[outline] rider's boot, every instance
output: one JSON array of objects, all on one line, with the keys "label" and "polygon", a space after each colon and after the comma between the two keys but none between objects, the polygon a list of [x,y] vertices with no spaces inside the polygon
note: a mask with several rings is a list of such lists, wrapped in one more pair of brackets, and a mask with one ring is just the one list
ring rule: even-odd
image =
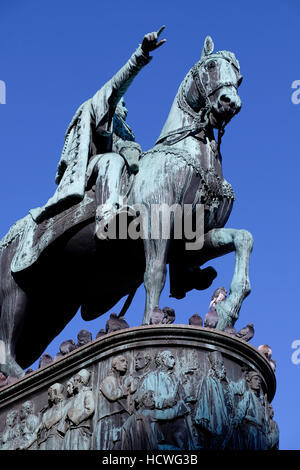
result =
[{"label": "rider's boot", "polygon": [[97,166],[97,176],[95,188],[96,209],[95,232],[95,238],[101,240],[108,239],[109,231],[109,227],[114,221],[117,215],[126,210],[129,215],[134,214],[134,210],[126,204],[126,200],[120,195],[121,177],[125,163],[123,158],[119,155],[115,153],[111,153],[102,156]]},{"label": "rider's boot", "polygon": [[108,227],[112,222],[120,208],[119,198],[120,194],[120,189],[121,177],[125,162],[123,158],[118,153],[109,153],[103,155],[97,164],[96,170],[97,172],[97,177],[95,187],[96,214],[95,227],[95,239],[107,239],[106,231]]}]

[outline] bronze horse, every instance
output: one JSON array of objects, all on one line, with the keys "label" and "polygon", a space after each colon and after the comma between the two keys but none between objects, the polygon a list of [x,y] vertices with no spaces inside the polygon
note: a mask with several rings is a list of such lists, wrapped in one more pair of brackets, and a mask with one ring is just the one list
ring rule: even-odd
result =
[{"label": "bronze horse", "polygon": [[[1,305],[0,334],[1,345],[5,345],[5,361],[0,368],[4,373],[16,376],[23,376],[23,370],[36,360],[55,336],[60,333],[81,306],[82,317],[86,320],[95,318],[111,309],[123,296],[131,293],[144,281],[146,292],[146,303],[143,324],[149,324],[151,311],[159,304],[160,295],[165,283],[167,262],[170,266],[171,294],[180,299],[192,288],[203,289],[209,287],[217,273],[211,268],[199,269],[207,261],[234,251],[236,255],[235,268],[228,298],[217,305],[219,320],[217,327],[222,330],[236,321],[244,298],[250,293],[248,266],[253,243],[251,234],[245,230],[223,229],[231,212],[234,196],[231,186],[223,178],[220,145],[225,126],[240,109],[241,103],[237,90],[241,80],[239,65],[233,53],[227,51],[213,52],[213,41],[207,36],[201,58],[187,74],[180,86],[161,134],[155,146],[150,150],[144,153],[139,163],[139,171],[134,178],[128,196],[128,205],[138,204],[149,207],[153,204],[165,204],[169,207],[175,204],[201,204],[204,208],[204,245],[197,251],[185,249],[185,240],[160,239],[95,240],[94,233],[95,212],[85,215],[81,221],[67,230],[43,251],[38,260],[30,268],[18,273],[11,273],[11,263],[18,249],[25,218],[18,222],[15,228],[2,240],[0,248],[0,301]],[[213,129],[218,129],[219,137],[216,142]],[[143,218],[141,224],[149,222]],[[94,198],[91,190],[89,197]]]}]

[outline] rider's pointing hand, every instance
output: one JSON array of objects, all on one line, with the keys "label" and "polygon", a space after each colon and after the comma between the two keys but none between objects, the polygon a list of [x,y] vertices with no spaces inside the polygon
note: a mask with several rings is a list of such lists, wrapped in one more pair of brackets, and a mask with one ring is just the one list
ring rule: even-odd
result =
[{"label": "rider's pointing hand", "polygon": [[141,46],[143,51],[147,53],[156,49],[166,42],[166,39],[163,39],[158,42],[158,39],[160,35],[165,28],[165,26],[163,26],[156,32],[149,33],[144,36],[143,41]]}]

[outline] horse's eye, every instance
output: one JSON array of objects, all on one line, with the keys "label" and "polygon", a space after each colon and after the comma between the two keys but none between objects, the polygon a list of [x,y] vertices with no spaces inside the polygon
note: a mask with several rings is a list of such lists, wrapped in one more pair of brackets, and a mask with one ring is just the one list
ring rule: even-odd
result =
[{"label": "horse's eye", "polygon": [[206,66],[208,70],[211,69],[215,68],[216,67],[216,63],[215,61],[211,61],[206,65],[208,66]]},{"label": "horse's eye", "polygon": [[238,79],[237,83],[238,87],[240,86],[243,80],[243,76],[240,76]]}]

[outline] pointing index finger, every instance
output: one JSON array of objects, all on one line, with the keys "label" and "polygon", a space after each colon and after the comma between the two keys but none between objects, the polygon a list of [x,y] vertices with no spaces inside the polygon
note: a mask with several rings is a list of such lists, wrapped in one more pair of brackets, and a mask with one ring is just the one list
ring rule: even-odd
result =
[{"label": "pointing index finger", "polygon": [[165,28],[165,25],[163,25],[157,32],[157,37],[159,37],[162,32]]}]

